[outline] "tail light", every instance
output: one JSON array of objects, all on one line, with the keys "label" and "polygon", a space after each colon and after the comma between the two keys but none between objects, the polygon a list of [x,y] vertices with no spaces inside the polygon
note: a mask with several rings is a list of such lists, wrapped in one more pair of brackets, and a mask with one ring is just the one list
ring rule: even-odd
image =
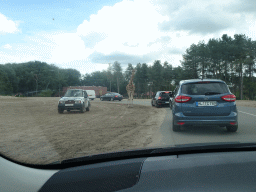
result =
[{"label": "tail light", "polygon": [[184,122],[179,122],[176,124],[183,125],[186,123]]},{"label": "tail light", "polygon": [[236,96],[232,94],[227,95],[223,96],[222,95],[221,99],[228,102],[232,102],[236,101]]},{"label": "tail light", "polygon": [[161,100],[162,98],[163,97],[158,97],[158,100]]},{"label": "tail light", "polygon": [[175,98],[175,102],[180,103],[184,103],[189,101],[193,98],[186,96],[178,96]]},{"label": "tail light", "polygon": [[117,97],[119,96],[114,96]]}]

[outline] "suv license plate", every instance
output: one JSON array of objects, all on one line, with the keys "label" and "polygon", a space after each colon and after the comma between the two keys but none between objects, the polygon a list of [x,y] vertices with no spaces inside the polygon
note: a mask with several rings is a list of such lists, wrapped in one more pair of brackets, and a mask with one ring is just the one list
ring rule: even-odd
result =
[{"label": "suv license plate", "polygon": [[164,103],[168,103],[170,102],[166,102]]},{"label": "suv license plate", "polygon": [[65,106],[73,106],[73,104],[65,104]]},{"label": "suv license plate", "polygon": [[217,102],[215,101],[207,101],[203,102],[196,102],[196,106],[200,106],[198,107],[203,106],[216,106],[217,104]]}]

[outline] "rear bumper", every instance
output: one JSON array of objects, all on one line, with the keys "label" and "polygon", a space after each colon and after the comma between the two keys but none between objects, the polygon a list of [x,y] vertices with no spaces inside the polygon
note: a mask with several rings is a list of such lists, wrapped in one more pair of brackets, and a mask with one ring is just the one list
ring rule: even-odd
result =
[{"label": "rear bumper", "polygon": [[185,124],[183,125],[217,125],[221,126],[232,125],[229,123],[235,123],[236,126],[238,122],[238,119],[237,112],[231,112],[230,115],[226,116],[184,116],[183,113],[179,112],[174,114],[173,115],[174,124],[177,125],[182,122]]},{"label": "rear bumper", "polygon": [[158,100],[157,103],[159,105],[169,105],[170,102],[168,101],[162,101]]}]

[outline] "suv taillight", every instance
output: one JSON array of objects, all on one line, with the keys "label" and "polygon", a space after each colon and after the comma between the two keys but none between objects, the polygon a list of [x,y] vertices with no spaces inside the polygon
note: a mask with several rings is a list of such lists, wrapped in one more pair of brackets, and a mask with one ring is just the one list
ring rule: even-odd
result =
[{"label": "suv taillight", "polygon": [[158,100],[161,100],[162,98],[163,97],[158,97]]},{"label": "suv taillight", "polygon": [[232,94],[230,94],[228,95],[222,96],[221,99],[223,99],[225,101],[232,102],[236,101],[236,96]]},{"label": "suv taillight", "polygon": [[178,96],[175,98],[175,102],[180,103],[184,103],[189,101],[193,98],[186,96]]}]

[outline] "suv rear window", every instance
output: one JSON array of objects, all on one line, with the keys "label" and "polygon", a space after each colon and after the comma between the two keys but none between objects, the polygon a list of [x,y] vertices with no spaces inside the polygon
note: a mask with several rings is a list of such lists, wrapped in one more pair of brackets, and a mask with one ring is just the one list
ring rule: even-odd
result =
[{"label": "suv rear window", "polygon": [[197,83],[191,83],[182,85],[181,93],[183,94],[196,95],[210,95],[219,94],[228,93],[229,91],[226,84],[218,82],[214,82],[204,83],[199,82]]},{"label": "suv rear window", "polygon": [[169,93],[163,92],[162,93],[161,91],[160,96],[165,98],[169,98],[170,96],[169,97],[170,93],[168,92]]}]

